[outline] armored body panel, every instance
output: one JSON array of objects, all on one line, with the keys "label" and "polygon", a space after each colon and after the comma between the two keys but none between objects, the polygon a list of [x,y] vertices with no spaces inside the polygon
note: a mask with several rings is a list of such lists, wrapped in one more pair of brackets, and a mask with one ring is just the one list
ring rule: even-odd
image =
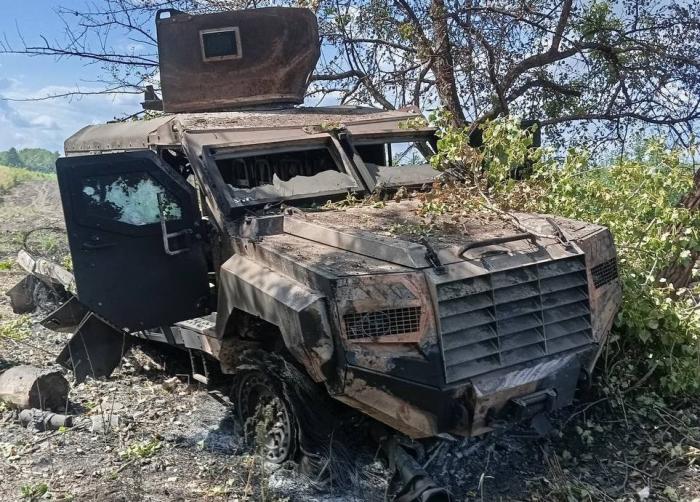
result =
[{"label": "armored body panel", "polygon": [[159,11],[157,18],[160,75],[163,98],[163,109],[167,112],[196,112],[247,107],[263,104],[302,104],[308,81],[320,54],[320,48],[316,17],[307,9],[279,8],[262,8],[258,9],[192,16],[175,10]]}]

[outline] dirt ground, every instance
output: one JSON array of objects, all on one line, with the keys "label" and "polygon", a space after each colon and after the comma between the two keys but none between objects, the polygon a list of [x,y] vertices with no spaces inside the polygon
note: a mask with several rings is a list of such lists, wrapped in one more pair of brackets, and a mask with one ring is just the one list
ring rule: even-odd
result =
[{"label": "dirt ground", "polygon": [[[14,412],[0,407],[0,501],[29,500],[172,501],[179,500],[382,501],[394,487],[386,484],[390,476],[371,442],[358,437],[345,470],[351,474],[349,484],[316,483],[297,473],[292,464],[274,470],[250,452],[229,409],[215,401],[202,386],[189,381],[182,358],[174,354],[164,354],[152,347],[134,348],[111,379],[74,384],[71,374],[70,412],[77,416],[74,428],[50,432],[37,432],[20,427]],[[451,488],[457,500],[700,500],[700,481],[695,463],[700,456],[700,409],[697,402],[669,403],[643,391],[643,385],[626,395],[607,394],[600,379],[595,392],[552,418],[553,432],[542,438],[525,425],[500,430],[482,438],[426,443],[421,460],[435,480]],[[40,226],[44,229],[29,236],[25,245],[39,247],[50,255],[59,255],[65,246],[56,228],[62,226],[60,203],[54,181],[26,182],[0,198],[0,263],[11,261],[25,242],[25,233]],[[12,313],[7,297],[0,295],[0,371],[18,363],[50,367],[69,335],[49,331],[36,324],[41,313],[20,317]],[[6,291],[24,276],[15,263],[9,270],[0,270],[0,291]]]}]

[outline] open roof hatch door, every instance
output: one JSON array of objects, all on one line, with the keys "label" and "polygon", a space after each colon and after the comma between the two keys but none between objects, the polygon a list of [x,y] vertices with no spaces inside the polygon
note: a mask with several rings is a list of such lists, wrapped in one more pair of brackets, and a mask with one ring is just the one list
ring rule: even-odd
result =
[{"label": "open roof hatch door", "polygon": [[58,178],[72,257],[79,301],[118,328],[128,331],[137,331],[201,316],[209,313],[209,293],[208,271],[202,236],[204,231],[194,190],[182,177],[150,151],[62,158],[57,163]]}]

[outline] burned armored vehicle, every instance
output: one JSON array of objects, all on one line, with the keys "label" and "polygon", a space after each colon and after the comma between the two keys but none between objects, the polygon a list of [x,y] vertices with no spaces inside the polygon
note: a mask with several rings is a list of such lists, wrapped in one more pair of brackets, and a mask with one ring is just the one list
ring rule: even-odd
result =
[{"label": "burned armored vehicle", "polygon": [[[231,402],[240,410],[253,410],[259,401],[276,399],[284,419],[269,429],[268,458],[279,463],[293,455],[299,421],[279,389],[280,367],[265,367],[266,355],[285,364],[330,398],[412,438],[482,434],[501,421],[528,418],[569,404],[578,385],[587,383],[621,300],[614,243],[608,229],[592,224],[532,214],[520,214],[518,226],[490,214],[471,214],[437,232],[425,232],[417,193],[429,191],[437,175],[426,160],[436,149],[435,132],[430,126],[415,126],[418,110],[385,111],[362,107],[306,107],[300,106],[320,51],[315,17],[307,9],[268,8],[194,16],[175,11],[160,12],[157,21],[161,68],[162,102],[152,92],[144,106],[165,111],[154,119],[86,126],[65,142],[66,157],[58,161],[58,178],[75,275],[25,255],[26,269],[77,294],[45,319],[46,326],[76,332],[60,358],[79,377],[108,375],[120,361],[124,340],[143,338],[179,347],[190,352],[195,377],[207,383],[216,374],[232,378]],[[372,194],[388,194],[380,204],[352,203]],[[257,353],[260,364],[250,364],[249,353]]]}]

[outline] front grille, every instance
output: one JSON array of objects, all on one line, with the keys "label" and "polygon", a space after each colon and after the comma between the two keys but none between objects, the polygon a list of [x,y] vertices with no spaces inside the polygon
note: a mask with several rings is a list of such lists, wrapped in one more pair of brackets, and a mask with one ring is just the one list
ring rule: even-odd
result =
[{"label": "front grille", "polygon": [[601,263],[592,268],[591,272],[595,288],[598,288],[613,281],[618,278],[618,270],[616,257]]},{"label": "front grille", "polygon": [[577,256],[479,276],[471,278],[437,284],[438,304],[442,347],[446,379],[448,383],[577,348],[593,342],[592,336],[586,272],[583,257]]},{"label": "front grille", "polygon": [[344,315],[344,320],[347,339],[375,338],[390,335],[398,335],[419,332],[421,317],[421,307],[407,307],[396,309],[388,309],[363,313],[348,313]]}]

